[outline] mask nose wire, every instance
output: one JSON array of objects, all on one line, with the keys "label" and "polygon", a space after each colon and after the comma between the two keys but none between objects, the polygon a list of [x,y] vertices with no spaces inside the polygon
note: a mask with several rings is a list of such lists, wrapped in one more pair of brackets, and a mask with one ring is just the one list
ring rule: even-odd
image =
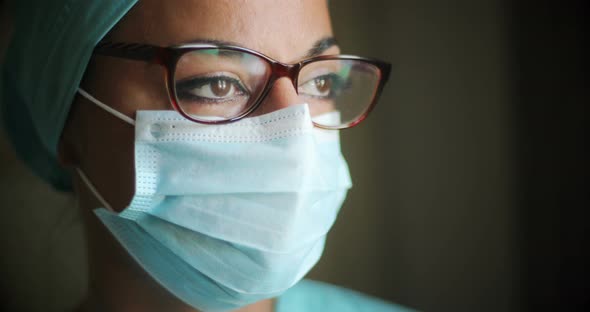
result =
[{"label": "mask nose wire", "polygon": [[78,88],[78,93],[79,93],[87,99],[92,102],[96,105],[115,116],[116,117],[128,123],[133,126],[135,125],[135,120],[103,103],[85,91],[81,88]]},{"label": "mask nose wire", "polygon": [[78,174],[82,180],[86,185],[91,192],[100,202],[104,207],[112,212],[115,212],[113,208],[108,203],[100,194],[96,188],[89,179],[80,168],[76,167],[75,169]]}]

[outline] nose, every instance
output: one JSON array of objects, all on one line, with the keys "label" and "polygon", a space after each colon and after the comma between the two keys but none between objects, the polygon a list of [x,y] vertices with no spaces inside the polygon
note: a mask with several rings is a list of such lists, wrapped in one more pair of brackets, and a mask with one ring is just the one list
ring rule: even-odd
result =
[{"label": "nose", "polygon": [[293,82],[290,78],[286,77],[281,77],[275,81],[271,89],[255,113],[256,115],[260,115],[271,112],[294,105],[303,103],[300,99],[298,95]]}]

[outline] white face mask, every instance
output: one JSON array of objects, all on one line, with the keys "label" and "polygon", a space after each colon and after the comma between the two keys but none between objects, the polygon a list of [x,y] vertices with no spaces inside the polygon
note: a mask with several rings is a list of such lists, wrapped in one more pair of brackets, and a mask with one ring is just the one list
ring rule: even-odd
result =
[{"label": "white face mask", "polygon": [[[235,309],[260,300],[277,296],[299,281],[315,265],[322,253],[326,235],[334,221],[351,183],[347,165],[340,152],[338,131],[321,130],[313,126],[308,106],[304,104],[293,106],[261,116],[247,118],[227,125],[202,125],[187,120],[175,111],[137,111],[135,149],[136,190],[130,205],[119,214],[105,209],[96,209],[96,214],[136,261],[164,287],[191,306],[204,311],[221,311]],[[109,207],[81,171],[81,176],[105,207]],[[83,95],[101,107],[105,106],[81,90]],[[319,118],[339,118],[335,112]]]}]

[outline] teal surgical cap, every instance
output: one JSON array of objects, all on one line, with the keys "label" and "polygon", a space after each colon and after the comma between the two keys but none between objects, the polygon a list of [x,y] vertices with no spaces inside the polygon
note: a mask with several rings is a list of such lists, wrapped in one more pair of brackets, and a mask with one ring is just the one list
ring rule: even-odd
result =
[{"label": "teal surgical cap", "polygon": [[13,29],[11,39],[6,52],[0,80],[2,84],[0,106],[5,130],[18,155],[36,174],[59,190],[71,190],[70,175],[57,163],[57,146],[74,97],[92,53],[93,48],[105,35],[127,12],[138,0],[15,0],[8,3]]}]

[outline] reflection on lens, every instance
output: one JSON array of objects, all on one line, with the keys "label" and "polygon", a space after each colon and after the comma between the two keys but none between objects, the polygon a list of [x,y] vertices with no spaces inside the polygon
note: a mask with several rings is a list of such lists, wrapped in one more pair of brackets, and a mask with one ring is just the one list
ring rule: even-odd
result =
[{"label": "reflection on lens", "polygon": [[270,66],[264,59],[244,52],[227,49],[203,49],[186,53],[178,60],[174,76],[175,95],[181,110],[192,118],[203,121],[226,120],[234,118],[249,110],[259,97],[270,74]]},{"label": "reflection on lens", "polygon": [[[375,96],[379,81],[379,69],[373,65],[359,60],[323,60],[310,63],[303,67],[299,76],[298,91],[299,95],[305,102],[309,103],[313,121],[317,124],[328,127],[340,127],[354,122],[366,113]],[[331,112],[337,112],[339,117],[328,119],[319,117]]]}]

